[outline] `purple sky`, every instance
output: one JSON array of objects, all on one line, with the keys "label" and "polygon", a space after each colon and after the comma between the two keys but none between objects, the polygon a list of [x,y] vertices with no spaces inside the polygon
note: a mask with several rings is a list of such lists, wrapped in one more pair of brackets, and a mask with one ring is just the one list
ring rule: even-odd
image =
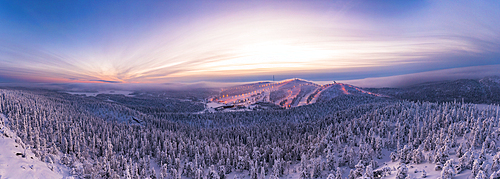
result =
[{"label": "purple sky", "polygon": [[462,69],[489,69],[500,62],[500,0],[478,1],[447,0],[439,1],[354,0],[349,1],[112,1],[0,1],[0,82],[113,83],[161,83],[206,81],[223,82],[270,80],[274,74],[278,80],[294,77],[317,81],[338,80],[354,80],[415,74],[439,70],[436,74],[449,79],[446,69],[452,69],[455,74]]}]

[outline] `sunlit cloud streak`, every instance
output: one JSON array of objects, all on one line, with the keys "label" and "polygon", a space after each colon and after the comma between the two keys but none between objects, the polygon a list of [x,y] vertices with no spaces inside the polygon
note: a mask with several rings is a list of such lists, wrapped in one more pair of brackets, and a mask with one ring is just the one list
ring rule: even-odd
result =
[{"label": "sunlit cloud streak", "polygon": [[[389,17],[383,14],[373,14],[361,12],[355,8],[362,7],[363,1],[355,2],[337,2],[327,9],[315,7],[291,7],[279,9],[265,8],[258,9],[252,8],[236,11],[227,10],[198,17],[187,22],[156,21],[154,28],[139,32],[123,32],[118,28],[106,27],[101,30],[106,36],[97,40],[88,40],[86,35],[69,32],[54,43],[37,41],[25,43],[21,40],[2,35],[0,45],[0,75],[31,81],[63,82],[162,83],[169,82],[216,81],[222,79],[269,75],[319,76],[313,74],[352,73],[368,69],[374,74],[395,75],[459,67],[498,64],[500,55],[500,25],[496,22],[500,17],[500,3],[495,1],[430,1],[400,17]],[[331,76],[324,76],[317,79],[336,78]],[[402,73],[401,68],[408,69]]]}]

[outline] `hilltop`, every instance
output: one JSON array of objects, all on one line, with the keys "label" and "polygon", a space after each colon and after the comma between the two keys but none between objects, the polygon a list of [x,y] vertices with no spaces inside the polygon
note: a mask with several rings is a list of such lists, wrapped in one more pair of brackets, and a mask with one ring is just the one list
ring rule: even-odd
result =
[{"label": "hilltop", "polygon": [[322,85],[306,80],[296,78],[294,79],[289,79],[277,82],[260,82],[234,86],[226,88],[222,88],[218,94],[209,98],[208,101],[209,111],[213,111],[212,109],[219,111],[223,111],[227,109],[238,110],[252,110],[262,108],[263,103],[267,106],[286,108],[290,108],[313,104],[317,102],[325,102],[341,95],[368,95],[381,97],[382,95],[376,94],[348,84],[339,83],[333,82],[329,84]]}]

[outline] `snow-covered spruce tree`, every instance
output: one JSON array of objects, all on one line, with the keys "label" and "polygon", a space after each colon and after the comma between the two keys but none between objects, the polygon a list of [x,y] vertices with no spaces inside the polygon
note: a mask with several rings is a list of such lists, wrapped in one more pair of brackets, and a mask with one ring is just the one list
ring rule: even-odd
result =
[{"label": "snow-covered spruce tree", "polygon": [[471,157],[469,156],[471,155],[470,152],[466,151],[468,152],[466,152],[462,155],[463,156],[459,158],[459,165],[462,170],[467,169],[472,169],[472,166],[470,164],[471,162],[469,161]]},{"label": "snow-covered spruce tree", "polygon": [[481,170],[480,170],[475,178],[476,179],[488,179],[484,172]]},{"label": "snow-covered spruce tree", "polygon": [[356,179],[357,177],[355,173],[355,170],[351,169],[349,172],[349,174],[347,178],[350,179]]},{"label": "snow-covered spruce tree", "polygon": [[311,168],[310,166],[311,170],[310,170],[311,172],[311,178],[318,178],[320,175],[322,170],[321,165],[321,161],[322,163],[321,155],[320,157],[313,159],[312,158]]},{"label": "snow-covered spruce tree", "polygon": [[500,152],[497,152],[493,158],[491,168],[492,171],[498,171],[500,168]]},{"label": "snow-covered spruce tree", "polygon": [[364,178],[368,178],[373,179],[374,177],[373,168],[371,164],[367,166],[365,170],[365,174],[363,176]]},{"label": "snow-covered spruce tree", "polygon": [[335,175],[335,179],[341,179],[342,177],[342,173],[341,169],[337,167]]},{"label": "snow-covered spruce tree", "polygon": [[398,159],[398,154],[395,152],[391,152],[390,157],[392,162],[396,162]]},{"label": "snow-covered spruce tree", "polygon": [[282,158],[277,158],[279,159],[275,159],[273,167],[273,174],[278,177],[280,177],[284,175],[285,167],[285,163]]},{"label": "snow-covered spruce tree", "polygon": [[415,149],[413,152],[412,159],[411,159],[413,163],[418,164],[419,164],[425,161],[425,157],[420,149]]},{"label": "snow-covered spruce tree", "polygon": [[262,166],[260,170],[260,174],[259,177],[260,179],[264,179],[265,177],[265,168]]},{"label": "snow-covered spruce tree", "polygon": [[209,167],[208,175],[208,179],[220,179],[220,177],[218,173],[215,169],[215,165],[214,167],[213,165]]},{"label": "snow-covered spruce tree", "polygon": [[335,179],[335,175],[332,173],[330,173],[327,177],[327,179]]},{"label": "snow-covered spruce tree", "polygon": [[408,169],[406,165],[406,164],[403,163],[397,168],[396,179],[405,179],[408,175]]},{"label": "snow-covered spruce tree", "polygon": [[357,178],[363,176],[363,175],[365,172],[365,167],[362,161],[361,162],[361,159],[355,167],[354,173],[354,177]]},{"label": "snow-covered spruce tree", "polygon": [[226,170],[224,166],[225,165],[221,165],[220,167],[219,165],[218,174],[220,178],[221,179],[226,179]]},{"label": "snow-covered spruce tree", "polygon": [[464,155],[465,151],[463,150],[465,150],[463,144],[464,143],[460,143],[459,147],[456,152],[456,155],[459,159],[460,158]]},{"label": "snow-covered spruce tree", "polygon": [[500,172],[499,171],[495,171],[497,172],[493,172],[490,176],[490,179],[500,179]]},{"label": "snow-covered spruce tree", "polygon": [[441,172],[441,179],[450,179],[455,175],[456,175],[455,167],[453,165],[453,160],[448,160],[445,164]]},{"label": "snow-covered spruce tree", "polygon": [[[472,168],[471,174],[471,178],[475,178],[481,170],[480,169],[479,161],[478,160],[474,160],[474,162]],[[484,175],[484,172],[483,173]]]}]

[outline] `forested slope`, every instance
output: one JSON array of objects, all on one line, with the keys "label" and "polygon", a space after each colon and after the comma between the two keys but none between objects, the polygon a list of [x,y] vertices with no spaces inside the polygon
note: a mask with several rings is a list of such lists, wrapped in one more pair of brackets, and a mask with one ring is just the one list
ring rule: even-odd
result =
[{"label": "forested slope", "polygon": [[[102,104],[97,101],[89,102],[87,98],[71,98],[54,95],[41,95],[29,91],[13,90],[0,90],[0,112],[6,115],[11,130],[17,133],[25,144],[30,145],[34,153],[45,161],[48,157],[71,168],[71,175],[86,178],[180,178],[257,178],[296,177],[305,178],[366,177],[370,178],[383,176],[403,178],[409,175],[417,176],[402,165],[398,169],[383,166],[390,158],[393,162],[409,165],[423,163],[441,165],[444,177],[471,170],[471,175],[496,175],[500,157],[494,157],[498,151],[499,124],[498,107],[479,109],[474,105],[458,103],[419,103],[399,101],[367,95],[354,96],[342,95],[324,103],[318,103],[285,110],[276,110],[201,114],[143,113],[118,104]],[[143,123],[133,123],[132,117],[142,119]],[[461,159],[451,161],[451,155]]]}]

